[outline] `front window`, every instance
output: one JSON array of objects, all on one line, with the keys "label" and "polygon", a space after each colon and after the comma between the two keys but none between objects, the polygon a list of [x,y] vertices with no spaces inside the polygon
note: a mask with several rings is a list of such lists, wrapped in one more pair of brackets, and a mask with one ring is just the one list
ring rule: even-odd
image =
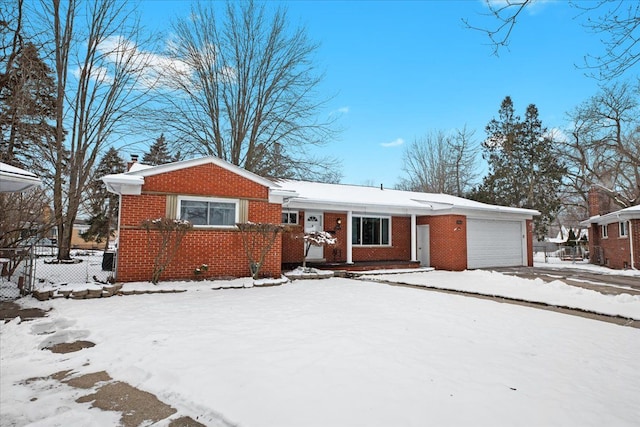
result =
[{"label": "front window", "polygon": [[601,225],[601,234],[602,238],[608,238],[608,225]]},{"label": "front window", "polygon": [[625,221],[621,222],[619,222],[619,236],[622,237],[628,237],[628,223]]},{"label": "front window", "polygon": [[355,245],[390,245],[390,218],[386,217],[360,217],[354,216],[352,220],[352,243]]},{"label": "front window", "polygon": [[298,212],[282,212],[282,224],[298,224]]},{"label": "front window", "polygon": [[225,199],[194,198],[179,199],[179,218],[190,221],[195,226],[234,226],[238,221],[238,202],[233,200]]}]

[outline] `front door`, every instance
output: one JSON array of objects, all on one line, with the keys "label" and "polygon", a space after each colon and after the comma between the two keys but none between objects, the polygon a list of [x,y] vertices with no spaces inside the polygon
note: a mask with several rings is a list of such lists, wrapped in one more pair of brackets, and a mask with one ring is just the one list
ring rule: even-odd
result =
[{"label": "front door", "polygon": [[417,232],[418,258],[422,266],[426,267],[430,267],[430,234],[429,225],[419,225],[417,228]]},{"label": "front door", "polygon": [[[304,229],[305,233],[313,231],[323,231],[323,216],[322,212],[305,212],[305,216]],[[324,260],[324,248],[321,246],[314,246],[312,245],[309,250],[306,260]]]}]

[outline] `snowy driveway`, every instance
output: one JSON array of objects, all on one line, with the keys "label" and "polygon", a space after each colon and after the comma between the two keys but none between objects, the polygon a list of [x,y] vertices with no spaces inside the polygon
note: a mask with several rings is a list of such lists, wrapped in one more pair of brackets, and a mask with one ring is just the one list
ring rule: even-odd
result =
[{"label": "snowy driveway", "polygon": [[[58,419],[98,420],[100,411],[74,402],[75,395],[64,387],[39,389],[23,380],[71,368],[77,375],[104,370],[112,377],[152,393],[179,410],[178,415],[188,415],[205,423],[224,420],[247,427],[326,426],[475,426],[552,425],[567,426],[636,425],[640,415],[640,330],[523,307],[415,289],[338,278],[318,281],[302,280],[278,287],[214,290],[203,285],[184,293],[128,296],[85,301],[57,300],[36,304],[44,308],[54,307],[48,318],[2,325],[2,420],[16,420],[16,425]],[[57,332],[93,341],[97,346],[62,356],[37,349],[47,337],[36,334],[46,324],[55,326]]]}]

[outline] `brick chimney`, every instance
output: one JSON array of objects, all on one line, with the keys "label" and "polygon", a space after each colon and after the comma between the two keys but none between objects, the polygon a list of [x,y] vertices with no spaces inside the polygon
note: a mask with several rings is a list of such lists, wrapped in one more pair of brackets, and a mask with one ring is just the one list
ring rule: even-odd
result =
[{"label": "brick chimney", "polygon": [[611,199],[604,194],[601,190],[596,187],[591,187],[588,194],[588,213],[590,217],[600,215],[604,215],[616,210],[613,204]]},{"label": "brick chimney", "polygon": [[133,165],[133,164],[138,162],[138,155],[136,154],[131,154],[131,162],[130,160],[127,164],[127,171],[129,171]]}]

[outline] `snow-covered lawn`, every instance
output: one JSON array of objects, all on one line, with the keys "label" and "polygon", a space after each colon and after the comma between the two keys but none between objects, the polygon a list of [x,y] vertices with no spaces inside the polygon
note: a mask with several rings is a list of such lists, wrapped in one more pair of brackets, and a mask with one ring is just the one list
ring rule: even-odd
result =
[{"label": "snow-covered lawn", "polygon": [[[79,301],[62,299],[40,302],[28,298],[21,303],[52,310],[47,318],[24,322],[15,320],[1,326],[1,356],[0,405],[2,425],[112,425],[118,417],[74,401],[82,392],[52,380],[23,383],[26,378],[45,377],[68,368],[79,374],[106,370],[111,377],[154,394],[180,412],[208,425],[224,425],[224,421],[248,427],[325,426],[554,426],[633,426],[640,420],[640,330],[509,304],[366,281],[336,278],[320,280],[300,280],[280,286],[212,290],[213,282],[161,284],[161,289],[188,288],[184,293],[139,295]],[[529,286],[526,280],[488,272],[432,272],[412,274],[424,281],[457,286],[467,282],[478,288]],[[60,354],[39,350],[43,343],[58,340],[91,340],[97,346],[74,353]],[[567,295],[559,286],[548,286],[549,293]],[[618,306],[638,305],[638,301],[617,301]],[[135,284],[130,287],[142,289],[152,285]]]}]

